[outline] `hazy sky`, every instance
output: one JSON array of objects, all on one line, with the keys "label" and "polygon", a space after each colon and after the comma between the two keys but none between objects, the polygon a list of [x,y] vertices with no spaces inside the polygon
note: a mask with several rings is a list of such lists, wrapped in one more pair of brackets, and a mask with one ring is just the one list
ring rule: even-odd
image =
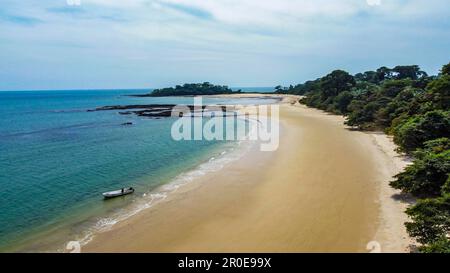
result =
[{"label": "hazy sky", "polygon": [[233,86],[269,86],[294,84],[319,77],[334,69],[344,69],[352,73],[400,64],[417,64],[433,75],[444,64],[450,62],[450,0],[214,0],[0,0],[0,90],[106,88],[143,88],[169,86],[186,82],[199,82],[206,81]]}]

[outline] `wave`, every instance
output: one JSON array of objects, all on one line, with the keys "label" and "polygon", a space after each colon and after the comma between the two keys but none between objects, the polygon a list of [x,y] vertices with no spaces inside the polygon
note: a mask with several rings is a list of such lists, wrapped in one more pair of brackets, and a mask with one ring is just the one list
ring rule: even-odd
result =
[{"label": "wave", "polygon": [[[133,201],[133,203],[108,215],[97,220],[94,224],[89,227],[85,228],[83,232],[75,236],[75,241],[77,241],[83,246],[91,242],[96,235],[109,230],[118,223],[128,219],[133,216],[167,199],[170,195],[175,193],[181,187],[185,186],[208,173],[219,171],[228,164],[239,159],[250,150],[254,143],[250,141],[238,141],[233,147],[229,147],[210,157],[207,161],[202,163],[195,168],[189,171],[180,174],[167,184],[162,185],[151,191],[144,193]],[[57,250],[59,252],[66,252],[65,247]]]}]

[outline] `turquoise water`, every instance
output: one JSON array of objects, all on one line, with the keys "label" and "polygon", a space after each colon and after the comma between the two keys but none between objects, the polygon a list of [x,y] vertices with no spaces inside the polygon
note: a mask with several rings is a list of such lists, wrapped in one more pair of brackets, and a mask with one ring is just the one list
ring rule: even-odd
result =
[{"label": "turquoise water", "polygon": [[[88,91],[40,91],[0,92],[0,186],[1,190],[0,209],[0,251],[15,250],[52,250],[53,246],[80,234],[89,226],[98,225],[100,220],[112,218],[104,215],[119,215],[125,207],[138,202],[141,196],[146,196],[159,186],[172,181],[181,173],[188,172],[233,146],[234,142],[188,141],[175,141],[171,139],[170,130],[174,118],[154,119],[120,115],[115,111],[86,112],[86,110],[105,105],[170,103],[181,104],[193,104],[193,98],[135,98],[122,95],[148,92],[144,90],[92,90]],[[131,185],[137,190],[134,195],[106,202],[101,199],[101,192],[116,189]],[[204,99],[204,103],[229,103],[256,104],[260,102],[256,99],[211,99]],[[132,120],[134,126],[122,126],[121,124]]]},{"label": "turquoise water", "polygon": [[249,92],[266,93],[270,93],[275,91],[275,87],[233,87],[232,90],[236,91],[240,89],[243,92]]}]

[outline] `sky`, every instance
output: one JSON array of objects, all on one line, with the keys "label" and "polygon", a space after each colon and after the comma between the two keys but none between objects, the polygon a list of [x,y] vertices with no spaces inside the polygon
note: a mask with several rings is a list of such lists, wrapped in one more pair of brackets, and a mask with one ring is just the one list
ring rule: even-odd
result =
[{"label": "sky", "polygon": [[156,88],[191,82],[208,82],[236,87],[270,86],[295,84],[320,77],[335,69],[343,69],[353,74],[386,66],[417,64],[430,74],[436,74],[442,66],[450,61],[450,2],[446,0],[218,0],[0,0],[0,90],[89,89],[130,88]]}]

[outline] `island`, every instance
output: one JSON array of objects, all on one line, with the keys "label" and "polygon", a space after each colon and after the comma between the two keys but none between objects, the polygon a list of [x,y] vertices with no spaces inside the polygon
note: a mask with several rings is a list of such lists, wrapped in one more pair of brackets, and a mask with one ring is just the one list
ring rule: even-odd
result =
[{"label": "island", "polygon": [[153,90],[151,93],[145,94],[131,95],[137,97],[154,97],[177,96],[188,96],[211,95],[236,94],[243,92],[241,90],[235,91],[231,90],[228,86],[214,85],[208,82],[201,83],[188,83],[181,85],[176,85],[175,87],[171,87],[158,89]]}]

